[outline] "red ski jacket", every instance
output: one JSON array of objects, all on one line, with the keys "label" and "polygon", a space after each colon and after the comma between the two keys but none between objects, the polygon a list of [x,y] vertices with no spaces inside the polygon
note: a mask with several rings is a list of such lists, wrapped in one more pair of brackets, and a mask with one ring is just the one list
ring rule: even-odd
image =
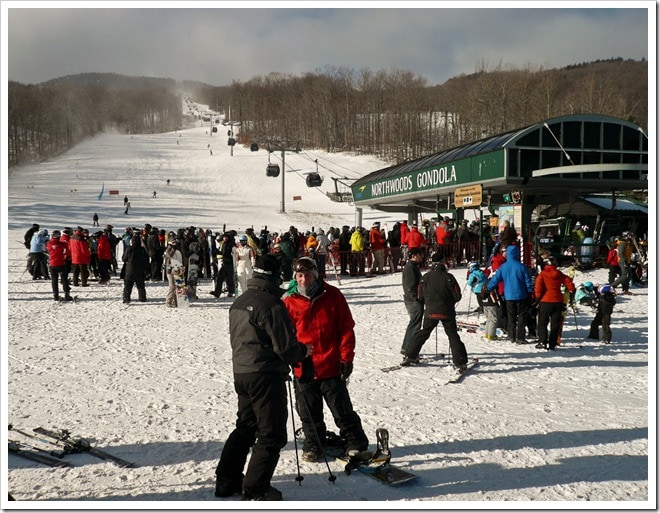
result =
[{"label": "red ski jacket", "polygon": [[106,234],[104,234],[99,237],[97,249],[97,254],[99,259],[105,261],[112,260],[113,257],[110,242]]},{"label": "red ski jacket", "polygon": [[413,226],[408,234],[407,238],[408,248],[411,249],[417,247],[417,248],[426,246],[427,242],[421,232],[419,232],[417,227]]},{"label": "red ski jacket", "polygon": [[50,267],[61,267],[66,265],[67,261],[66,256],[68,252],[68,245],[59,238],[53,238],[46,243],[46,246],[49,253],[49,263]]},{"label": "red ski jacket", "polygon": [[607,259],[607,264],[610,266],[614,267],[619,265],[619,258],[617,248],[615,247],[608,252]]},{"label": "red ski jacket", "polygon": [[76,231],[69,241],[69,247],[71,255],[72,264],[77,265],[89,265],[91,259],[89,246],[88,242],[80,232]]},{"label": "red ski jacket", "polygon": [[535,296],[543,303],[563,303],[564,297],[561,288],[562,284],[571,292],[575,292],[576,288],[573,282],[569,277],[565,275],[554,266],[550,265],[546,265],[543,270],[538,276],[535,283]]},{"label": "red ski jacket", "polygon": [[[345,298],[337,288],[322,281],[323,291],[317,296],[311,299],[296,293],[284,298],[284,302],[294,324],[298,341],[308,345],[313,344],[312,359],[315,371],[313,379],[325,379],[340,376],[340,363],[352,363],[354,358],[355,340],[354,327],[355,323]],[[300,377],[301,368],[297,367],[293,369],[296,376]]]}]

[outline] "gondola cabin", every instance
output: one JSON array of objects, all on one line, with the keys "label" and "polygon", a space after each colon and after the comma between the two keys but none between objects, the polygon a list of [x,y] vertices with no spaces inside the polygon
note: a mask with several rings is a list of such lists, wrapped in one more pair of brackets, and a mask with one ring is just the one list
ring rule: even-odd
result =
[{"label": "gondola cabin", "polygon": [[317,187],[321,185],[322,185],[323,179],[318,173],[311,173],[306,176],[306,185],[309,187]]},{"label": "gondola cabin", "polygon": [[279,176],[280,172],[280,168],[278,164],[269,164],[268,163],[266,172],[268,177],[275,177]]},{"label": "gondola cabin", "polygon": [[228,140],[228,146],[233,146],[237,143],[236,142],[235,138],[231,137]]},{"label": "gondola cabin", "polygon": [[259,147],[257,143],[253,142],[251,145],[251,151],[254,152],[258,151],[259,149]]}]

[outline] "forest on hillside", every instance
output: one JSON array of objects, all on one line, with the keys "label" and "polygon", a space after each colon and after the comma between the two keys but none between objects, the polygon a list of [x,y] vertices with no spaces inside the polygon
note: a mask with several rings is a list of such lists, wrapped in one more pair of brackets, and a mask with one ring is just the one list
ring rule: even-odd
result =
[{"label": "forest on hillside", "polygon": [[555,69],[541,67],[479,64],[475,73],[454,77],[442,84],[431,86],[426,78],[404,70],[374,71],[369,69],[333,68],[297,75],[274,73],[218,87],[192,82],[181,83],[168,79],[135,78],[103,73],[78,75],[38,85],[9,84],[9,166],[58,155],[86,137],[107,129],[136,133],[166,132],[182,127],[185,120],[181,99],[183,93],[219,112],[231,111],[232,121],[241,121],[239,143],[308,148],[371,154],[393,163],[403,162],[560,115],[584,113],[609,115],[638,124],[646,131],[648,123],[648,62],[614,58]]}]

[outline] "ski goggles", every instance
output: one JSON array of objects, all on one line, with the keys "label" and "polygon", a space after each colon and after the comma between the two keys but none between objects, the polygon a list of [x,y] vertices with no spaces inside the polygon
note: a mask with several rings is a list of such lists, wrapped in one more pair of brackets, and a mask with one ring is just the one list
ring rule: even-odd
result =
[{"label": "ski goggles", "polygon": [[301,257],[294,262],[294,272],[312,272],[317,270],[316,262],[312,259],[308,257]]}]

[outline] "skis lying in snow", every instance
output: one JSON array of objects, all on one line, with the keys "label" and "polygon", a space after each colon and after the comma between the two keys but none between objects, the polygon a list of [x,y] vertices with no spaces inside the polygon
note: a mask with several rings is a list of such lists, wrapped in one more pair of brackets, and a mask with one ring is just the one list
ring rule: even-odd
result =
[{"label": "skis lying in snow", "polygon": [[471,323],[457,320],[456,322],[457,326],[460,331],[465,331],[469,333],[477,333],[481,327],[479,324],[475,323]]},{"label": "skis lying in snow", "polygon": [[13,440],[8,440],[8,448],[9,452],[23,458],[38,462],[53,467],[69,467],[71,463],[58,459],[62,456],[54,457],[48,454],[54,454],[55,450],[50,452],[25,443]]},{"label": "skis lying in snow", "polygon": [[135,467],[134,463],[124,460],[97,448],[92,446],[89,441],[83,438],[72,438],[68,430],[53,431],[38,427],[32,431],[53,440],[43,439],[30,434],[24,433],[25,435],[51,444],[57,447],[61,447],[66,454],[85,452],[93,456],[103,460],[108,461],[122,468],[130,468]]},{"label": "skis lying in snow", "polygon": [[469,362],[468,361],[467,367],[464,371],[460,372],[461,371],[456,370],[454,376],[445,384],[453,384],[462,382],[465,377],[473,368],[479,364],[479,360],[475,358]]},{"label": "skis lying in snow", "polygon": [[377,449],[375,453],[364,451],[353,457],[349,457],[345,455],[336,457],[347,462],[344,471],[348,476],[356,470],[382,483],[392,486],[399,485],[417,478],[418,476],[393,465],[390,463],[391,455],[389,447],[389,434],[387,430],[383,428],[376,429]]}]

